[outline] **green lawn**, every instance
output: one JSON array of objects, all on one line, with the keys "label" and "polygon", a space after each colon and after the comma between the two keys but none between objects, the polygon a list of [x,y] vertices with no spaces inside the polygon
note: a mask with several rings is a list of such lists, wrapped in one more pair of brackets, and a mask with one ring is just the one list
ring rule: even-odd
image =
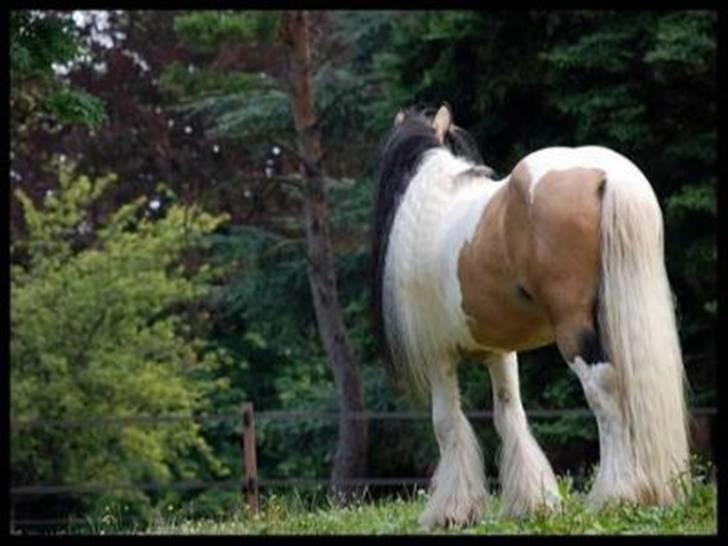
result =
[{"label": "green lawn", "polygon": [[[258,515],[241,513],[234,517],[221,521],[175,517],[173,513],[150,525],[134,528],[120,528],[114,525],[93,524],[85,532],[111,534],[126,533],[141,534],[420,534],[416,521],[425,504],[425,496],[423,492],[411,499],[396,499],[362,502],[346,507],[328,506],[313,508],[296,495],[262,497],[262,508]],[[588,511],[584,504],[583,493],[573,491],[569,481],[560,480],[564,503],[560,511],[523,520],[515,520],[498,517],[499,499],[494,496],[486,516],[479,525],[464,530],[436,531],[442,533],[489,535],[494,534],[717,534],[717,491],[715,485],[696,483],[686,503],[669,508],[640,508],[624,505],[610,508],[596,514]]]}]

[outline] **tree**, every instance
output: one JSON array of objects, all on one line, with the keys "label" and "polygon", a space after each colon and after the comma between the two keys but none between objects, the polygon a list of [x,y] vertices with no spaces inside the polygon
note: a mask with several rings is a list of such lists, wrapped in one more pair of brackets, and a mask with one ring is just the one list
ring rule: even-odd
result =
[{"label": "tree", "polygon": [[[215,49],[216,55],[204,77],[194,78],[206,92],[194,92],[194,82],[188,81],[187,87],[194,100],[185,106],[190,115],[205,115],[211,123],[210,133],[238,139],[263,152],[272,147],[282,150],[286,160],[282,167],[302,174],[297,176],[266,173],[269,184],[275,187],[292,187],[304,222],[289,222],[284,232],[274,228],[269,231],[286,238],[297,237],[302,223],[310,293],[320,339],[330,368],[333,373],[341,416],[337,446],[331,473],[333,489],[339,499],[347,499],[354,490],[345,482],[364,474],[366,468],[367,424],[361,418],[348,415],[364,409],[362,386],[353,352],[349,343],[338,294],[334,258],[329,230],[329,213],[325,187],[332,181],[324,175],[321,124],[324,120],[315,113],[316,92],[314,83],[317,75],[321,86],[321,74],[314,71],[317,60],[312,53],[311,17],[304,13],[284,12],[271,20],[271,13],[239,12],[198,13],[178,17],[174,24],[184,39],[200,52]],[[236,65],[232,60],[244,56],[246,47],[266,52],[265,43],[271,51],[265,73],[253,72],[256,62],[253,58],[242,64],[242,74],[228,73],[228,81],[235,80],[238,85],[222,85],[216,68],[224,59],[228,66]],[[270,31],[280,27],[279,40]],[[326,54],[318,50],[318,62]]]},{"label": "tree", "polygon": [[314,108],[311,61],[311,44],[308,13],[299,11],[283,13],[281,25],[282,39],[288,48],[289,75],[299,156],[302,166],[304,190],[303,210],[305,219],[306,241],[310,285],[320,337],[334,375],[341,414],[339,425],[339,439],[332,472],[332,485],[338,497],[348,498],[352,489],[346,485],[346,481],[364,475],[366,468],[367,422],[360,417],[351,417],[350,413],[363,412],[364,408],[361,382],[355,359],[349,343],[338,295],[335,270],[329,232],[329,215],[321,165],[321,141],[316,127],[317,117]]},{"label": "tree", "polygon": [[82,46],[77,30],[68,14],[51,13],[31,11],[11,11],[9,32],[10,44],[11,98],[12,127],[16,129],[25,128],[43,121],[53,121],[61,123],[82,123],[97,126],[104,118],[103,105],[98,99],[79,89],[73,87],[59,75],[56,67],[75,61],[82,53]]},{"label": "tree", "polygon": [[[10,71],[10,179],[13,184],[30,178],[23,168],[23,163],[32,164],[34,169],[39,169],[39,163],[45,163],[46,151],[35,147],[31,141],[31,135],[40,131],[54,135],[64,126],[80,125],[87,127],[97,127],[107,118],[103,103],[99,98],[72,84],[64,74],[65,68],[77,62],[85,53],[83,42],[69,12],[49,12],[33,10],[11,11],[9,25]],[[11,235],[18,235],[21,221],[16,208],[11,208]]]},{"label": "tree", "polygon": [[[222,351],[210,351],[191,328],[182,308],[203,295],[212,273],[206,268],[188,272],[179,262],[183,254],[201,243],[201,237],[215,229],[225,218],[172,204],[157,218],[144,199],[119,207],[104,225],[93,225],[88,214],[89,205],[116,181],[115,176],[93,179],[60,170],[60,187],[38,207],[19,189],[16,193],[27,224],[27,237],[12,242],[11,253],[22,251],[28,256],[25,265],[14,265],[11,270],[11,418],[13,422],[11,442],[11,480],[14,486],[37,484],[112,484],[199,478],[205,474],[223,477],[227,472],[204,439],[200,425],[186,420],[160,425],[133,423],[123,426],[66,428],[55,426],[23,426],[18,422],[55,420],[70,421],[164,415],[191,417],[208,408],[210,390],[226,390],[225,382],[207,382],[208,373],[227,360]],[[100,511],[106,503],[126,501],[137,511],[150,502],[150,496],[134,488],[60,499],[55,508],[64,515],[79,508]],[[24,505],[21,500],[15,514],[49,509],[46,498]]]}]

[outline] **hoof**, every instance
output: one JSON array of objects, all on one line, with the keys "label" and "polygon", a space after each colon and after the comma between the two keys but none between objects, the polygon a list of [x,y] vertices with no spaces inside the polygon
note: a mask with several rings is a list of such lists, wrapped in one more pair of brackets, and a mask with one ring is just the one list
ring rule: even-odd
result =
[{"label": "hoof", "polygon": [[562,499],[557,489],[547,491],[537,497],[511,500],[504,505],[501,511],[501,516],[507,518],[520,519],[528,517],[538,513],[549,512],[558,510],[561,507]]},{"label": "hoof", "polygon": [[615,480],[606,484],[597,482],[588,494],[586,500],[586,505],[591,512],[598,512],[608,507],[629,504],[647,506],[660,503],[653,502],[653,498],[649,495],[647,487],[643,485],[625,484]]},{"label": "hoof", "polygon": [[482,519],[487,497],[485,494],[475,499],[467,500],[455,498],[446,499],[444,502],[436,502],[439,500],[434,496],[418,520],[418,523],[421,529],[429,531],[436,528],[458,529],[478,524]]}]

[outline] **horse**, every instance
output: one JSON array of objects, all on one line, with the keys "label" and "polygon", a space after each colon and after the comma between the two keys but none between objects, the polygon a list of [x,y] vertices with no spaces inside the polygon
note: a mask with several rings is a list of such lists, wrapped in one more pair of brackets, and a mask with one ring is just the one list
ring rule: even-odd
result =
[{"label": "horse", "polygon": [[669,505],[683,500],[688,485],[679,481],[687,470],[689,453],[685,399],[686,384],[672,294],[665,266],[662,211],[651,185],[640,169],[626,157],[604,146],[546,147],[521,158],[506,177],[496,180],[472,144],[472,137],[452,122],[452,112],[445,103],[433,116],[418,110],[400,111],[382,145],[375,207],[372,252],[372,305],[396,384],[431,402],[432,425],[441,456],[431,479],[428,502],[418,521],[422,528],[468,526],[480,520],[489,502],[481,451],[460,403],[457,368],[464,357],[481,362],[490,371],[493,399],[493,419],[501,444],[498,460],[503,516],[519,518],[558,507],[562,501],[554,472],[530,430],[520,396],[517,353],[555,343],[562,358],[578,378],[599,430],[599,463],[586,503],[596,511],[611,503],[624,501],[645,505]]}]

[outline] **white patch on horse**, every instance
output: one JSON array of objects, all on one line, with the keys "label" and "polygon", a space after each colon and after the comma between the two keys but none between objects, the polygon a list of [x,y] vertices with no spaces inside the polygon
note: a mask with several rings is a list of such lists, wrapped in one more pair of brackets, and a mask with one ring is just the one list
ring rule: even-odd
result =
[{"label": "white patch on horse", "polygon": [[441,236],[439,240],[439,259],[441,264],[445,305],[444,309],[449,317],[450,323],[458,325],[459,343],[466,348],[479,348],[467,324],[467,318],[462,307],[462,293],[458,272],[459,256],[464,245],[471,242],[494,194],[506,180],[494,181],[482,178],[468,178],[458,177],[456,181],[459,190],[454,196],[448,208],[441,230]]},{"label": "white patch on horse", "polygon": [[624,156],[610,149],[598,146],[573,147],[550,147],[539,150],[530,154],[523,159],[528,169],[531,181],[530,190],[530,202],[534,202],[537,185],[550,170],[564,170],[576,168],[590,168],[599,169],[605,172],[608,180],[631,180],[640,179],[647,183],[639,186],[645,186],[646,190],[651,189],[644,175],[638,167]]}]

